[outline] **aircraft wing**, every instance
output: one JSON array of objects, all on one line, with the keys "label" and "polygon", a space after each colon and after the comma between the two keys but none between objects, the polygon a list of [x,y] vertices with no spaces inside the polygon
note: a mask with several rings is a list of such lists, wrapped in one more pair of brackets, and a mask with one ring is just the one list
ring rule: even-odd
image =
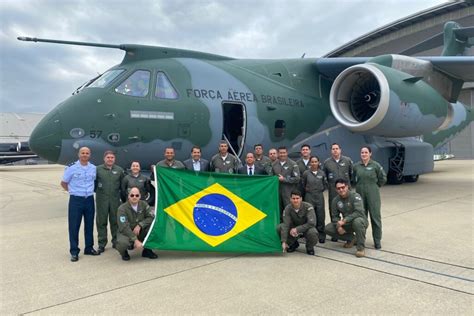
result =
[{"label": "aircraft wing", "polygon": [[[474,82],[474,57],[470,56],[438,56],[436,57],[412,57],[428,61],[438,70],[450,76],[466,82]],[[336,57],[334,58],[320,58],[316,60],[316,67],[318,68],[319,72],[331,79],[335,79],[342,71],[351,66],[367,62],[371,58],[367,57]]]},{"label": "aircraft wing", "polygon": [[438,57],[420,57],[420,59],[427,60],[431,62],[435,68],[453,77],[460,79],[465,82],[474,82],[474,56],[440,56]]}]

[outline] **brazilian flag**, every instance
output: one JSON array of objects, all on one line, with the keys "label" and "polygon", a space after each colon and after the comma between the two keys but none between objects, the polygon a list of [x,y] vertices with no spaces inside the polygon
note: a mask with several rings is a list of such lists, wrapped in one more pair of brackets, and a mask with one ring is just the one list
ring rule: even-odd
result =
[{"label": "brazilian flag", "polygon": [[277,252],[281,251],[280,239],[276,232],[276,227],[279,222],[278,194],[278,181],[277,177],[254,175],[256,176],[226,174],[173,169],[156,166],[158,193],[158,201],[156,209],[156,216],[145,242],[145,247],[154,249],[229,252]]}]

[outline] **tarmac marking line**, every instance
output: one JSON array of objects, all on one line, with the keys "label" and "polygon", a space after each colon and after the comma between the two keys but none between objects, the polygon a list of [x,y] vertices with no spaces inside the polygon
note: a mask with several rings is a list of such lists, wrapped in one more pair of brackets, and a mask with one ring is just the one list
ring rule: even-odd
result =
[{"label": "tarmac marking line", "polygon": [[[445,262],[427,258],[420,257],[412,255],[400,253],[392,251],[381,249],[380,249],[376,251],[383,252],[397,255],[409,257],[416,259],[428,261],[441,264],[450,266],[455,267],[457,267],[469,270],[474,270],[474,268],[457,264]],[[371,249],[375,250],[375,248],[370,247],[366,247],[366,249]],[[323,248],[325,247],[320,247]]]},{"label": "tarmac marking line", "polygon": [[[395,265],[406,268],[439,275],[444,276],[449,278],[458,279],[462,281],[470,282],[474,282],[474,279],[470,279],[461,277],[432,270],[421,268],[407,264],[399,263],[392,261],[371,257],[366,256],[365,258],[382,262]],[[415,258],[417,259],[431,261],[433,262],[455,267],[459,267],[462,269],[472,270],[473,269],[460,266],[433,260],[426,259],[408,255],[407,257]],[[340,249],[336,249],[323,247],[319,246],[319,248],[334,251],[341,253],[348,254],[347,252]],[[407,255],[402,254],[394,254],[403,257]],[[386,251],[389,253],[391,252]]]},{"label": "tarmac marking line", "polygon": [[365,266],[351,263],[336,259],[326,257],[319,255],[314,255],[317,257],[324,259],[341,263],[373,271],[393,276],[413,281],[422,283],[433,286],[442,288],[469,295],[474,296],[474,293],[467,292],[462,290],[460,290],[437,284],[421,280],[393,273],[377,269],[372,268]]},{"label": "tarmac marking line", "polygon": [[146,283],[157,280],[176,275],[208,266],[223,262],[224,261],[232,259],[243,256],[247,253],[243,253],[237,255],[201,265],[189,268],[184,270],[178,271],[168,274],[155,277],[137,282],[125,285],[110,289],[95,293],[73,299],[66,301],[43,307],[33,310],[21,313],[19,315],[25,315],[41,311],[74,302],[97,296],[103,294],[112,292],[126,288]]},{"label": "tarmac marking line", "polygon": [[[459,279],[460,280],[470,282],[474,282],[474,279],[470,279],[456,276],[457,275],[451,275],[427,269],[417,267],[406,264],[399,263],[387,260],[366,256],[365,258],[372,260],[378,261],[403,267],[411,269],[413,269],[425,272],[439,275],[451,278]],[[323,247],[319,247],[327,250],[335,251],[341,253],[348,254],[347,252],[342,250]],[[452,265],[448,263],[441,263],[443,264],[451,266],[460,267],[456,265]],[[403,254],[396,254],[400,256],[406,256]],[[419,259],[419,258],[412,256],[408,256],[410,257]],[[462,267],[460,268],[467,269],[471,269],[469,268]],[[437,263],[439,262],[437,261],[432,261]],[[432,260],[427,260],[430,261]]]},{"label": "tarmac marking line", "polygon": [[[328,260],[331,260],[359,267],[366,269],[375,271],[387,274],[414,281],[420,282],[431,285],[444,288],[455,291],[471,295],[474,295],[474,293],[469,292],[451,287],[446,286],[431,282],[426,281],[416,278],[409,276],[399,274],[392,272],[386,271],[368,266],[361,265],[357,264],[334,258],[327,257],[320,255],[315,255]],[[382,263],[389,264],[409,269],[411,269],[427,273],[458,280],[470,283],[474,282],[474,280],[472,279],[457,276],[457,275],[448,274],[427,269],[387,260],[380,259],[366,256],[365,258],[371,260],[378,261]],[[456,265],[452,265],[448,263],[433,261],[435,260],[425,259],[428,261],[459,268],[466,270],[472,270],[472,269]],[[333,251],[338,253],[345,254],[349,255],[349,253],[342,250],[323,247],[317,246],[319,248]],[[424,258],[419,258],[412,256],[408,255],[407,257],[413,257],[417,259],[425,260]],[[406,255],[400,254],[396,254],[401,257]]]}]

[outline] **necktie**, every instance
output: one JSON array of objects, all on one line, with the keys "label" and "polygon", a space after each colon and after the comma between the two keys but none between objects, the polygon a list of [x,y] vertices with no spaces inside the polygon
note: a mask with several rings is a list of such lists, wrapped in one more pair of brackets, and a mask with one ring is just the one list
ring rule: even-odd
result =
[{"label": "necktie", "polygon": [[251,166],[249,169],[249,175],[253,175],[252,168]]}]

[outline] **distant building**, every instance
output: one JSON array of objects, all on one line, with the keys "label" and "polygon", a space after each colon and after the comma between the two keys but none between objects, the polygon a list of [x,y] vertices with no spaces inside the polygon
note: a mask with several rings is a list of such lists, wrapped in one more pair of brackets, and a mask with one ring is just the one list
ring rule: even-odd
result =
[{"label": "distant building", "polygon": [[[460,1],[447,3],[425,10],[394,22],[362,36],[330,52],[325,57],[370,57],[390,53],[401,52],[435,35],[443,32],[444,24],[449,21],[454,21],[465,27],[474,26],[474,2]],[[472,121],[467,128],[448,143],[437,150],[440,153],[449,153],[454,154],[456,158],[469,159],[474,159],[474,129]],[[465,83],[459,99],[463,103],[472,109],[474,101],[474,83]],[[442,50],[442,46],[436,48],[421,52],[413,56],[439,56]],[[474,50],[471,46],[466,55],[474,56]]]}]

